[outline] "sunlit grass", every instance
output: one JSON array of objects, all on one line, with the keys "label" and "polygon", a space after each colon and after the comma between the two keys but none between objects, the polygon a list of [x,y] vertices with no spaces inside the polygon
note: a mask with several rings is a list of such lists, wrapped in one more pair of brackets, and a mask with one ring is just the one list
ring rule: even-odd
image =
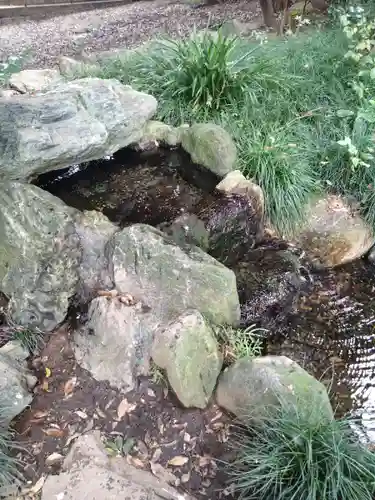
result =
[{"label": "sunlit grass", "polygon": [[264,418],[255,422],[250,421],[244,430],[239,433],[235,443],[239,458],[229,466],[240,500],[323,500],[373,500],[375,492],[375,455],[360,443],[352,431],[348,420],[323,419],[318,404],[283,404],[277,409],[273,407],[266,411]]}]

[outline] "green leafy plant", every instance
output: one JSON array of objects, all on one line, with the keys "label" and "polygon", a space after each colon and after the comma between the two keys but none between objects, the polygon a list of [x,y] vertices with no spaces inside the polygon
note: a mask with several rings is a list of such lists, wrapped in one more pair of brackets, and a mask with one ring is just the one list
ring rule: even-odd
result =
[{"label": "green leafy plant", "polygon": [[226,362],[231,363],[241,358],[247,356],[252,357],[261,356],[263,349],[262,335],[266,330],[257,327],[254,324],[245,329],[239,329],[228,326],[215,327],[215,331],[223,352]]},{"label": "green leafy plant", "polygon": [[44,337],[43,333],[39,329],[35,329],[19,326],[20,325],[11,324],[11,328],[12,332],[11,336],[11,340],[19,341],[22,346],[31,353],[33,353],[44,344]]},{"label": "green leafy plant", "polygon": [[122,436],[116,436],[113,440],[109,439],[105,441],[105,449],[108,454],[112,456],[125,455],[129,454],[136,444],[136,440],[133,438],[129,438],[127,439]]},{"label": "green leafy plant", "polygon": [[285,88],[286,84],[274,71],[270,71],[270,64],[268,60],[257,57],[258,45],[243,47],[237,38],[225,36],[220,32],[213,34],[206,31],[201,34],[195,33],[189,38],[184,40],[167,40],[158,42],[150,51],[141,55],[133,69],[135,77],[133,81],[149,91],[162,98],[171,99],[195,109],[202,107],[212,111],[217,110],[229,103],[241,98],[245,92],[255,102],[266,87],[279,86]]},{"label": "green leafy plant", "polygon": [[24,61],[24,57],[16,56],[9,56],[5,62],[0,62],[0,86],[7,84],[9,79],[12,74],[20,71],[22,67]]},{"label": "green leafy plant", "polygon": [[[375,80],[371,78],[374,51],[373,18],[369,9],[336,10],[337,17],[334,23],[282,40],[269,38],[267,43],[227,38],[223,34],[195,33],[185,40],[153,42],[146,47],[132,53],[131,57],[103,66],[103,75],[114,77],[139,89],[153,94],[158,100],[158,118],[173,125],[209,121],[223,126],[232,136],[236,143],[238,152],[238,165],[246,177],[254,179],[264,190],[267,219],[282,236],[291,237],[305,217],[305,210],[314,195],[327,189],[357,199],[368,222],[375,226],[374,163],[372,150],[374,146],[371,102],[375,93]],[[352,58],[350,51],[359,55]]]},{"label": "green leafy plant", "polygon": [[163,370],[158,367],[153,361],[151,364],[150,373],[152,382],[157,385],[167,386],[168,384],[168,380],[166,375]]},{"label": "green leafy plant", "polygon": [[299,404],[280,400],[280,406],[266,409],[265,416],[256,422],[251,421],[240,431],[235,441],[238,457],[230,468],[240,499],[267,500],[271,499],[286,500],[320,500],[324,499],[337,500],[372,500],[375,493],[375,454],[360,443],[352,430],[348,419],[337,420],[322,418],[320,406],[309,400]]}]

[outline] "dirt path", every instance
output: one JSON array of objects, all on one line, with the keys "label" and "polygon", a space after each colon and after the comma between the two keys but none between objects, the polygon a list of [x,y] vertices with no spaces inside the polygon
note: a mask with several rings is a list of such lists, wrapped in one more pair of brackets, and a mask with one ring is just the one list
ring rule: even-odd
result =
[{"label": "dirt path", "polygon": [[26,463],[24,471],[26,478],[34,483],[45,473],[58,472],[59,465],[50,467],[46,466],[46,460],[53,452],[65,456],[72,441],[83,433],[98,429],[107,440],[108,454],[121,453],[133,465],[168,479],[173,484],[188,492],[198,499],[210,499],[233,498],[228,487],[228,478],[215,458],[222,460],[231,458],[228,444],[229,428],[229,418],[214,405],[203,411],[192,409],[182,409],[165,385],[159,385],[148,379],[141,380],[137,389],[125,396],[105,383],[96,382],[88,373],[77,365],[69,341],[70,333],[66,327],[52,335],[40,356],[32,361],[40,382],[32,405],[18,420],[16,428],[20,434],[18,439],[25,448],[22,458]]},{"label": "dirt path", "polygon": [[90,53],[118,47],[133,47],[154,37],[163,35],[180,36],[190,32],[194,26],[201,28],[235,18],[242,21],[250,21],[258,14],[256,1],[242,0],[205,7],[193,8],[191,3],[174,3],[169,0],[157,0],[148,2],[143,1],[117,7],[82,12],[38,20],[26,19],[11,23],[0,24],[0,61],[11,55],[21,55],[27,53],[27,67],[45,67],[54,66],[59,55],[79,55],[83,51]]}]

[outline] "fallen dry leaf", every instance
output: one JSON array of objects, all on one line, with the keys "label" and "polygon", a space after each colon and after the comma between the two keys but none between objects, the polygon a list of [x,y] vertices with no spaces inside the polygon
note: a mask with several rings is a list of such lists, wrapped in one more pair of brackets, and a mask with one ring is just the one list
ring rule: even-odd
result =
[{"label": "fallen dry leaf", "polygon": [[124,304],[128,306],[132,306],[136,304],[136,301],[134,297],[130,294],[124,294],[119,297],[119,301]]},{"label": "fallen dry leaf", "polygon": [[39,493],[43,486],[45,482],[46,478],[46,476],[42,476],[28,491],[28,493],[36,494]]},{"label": "fallen dry leaf", "polygon": [[139,440],[138,439],[136,446],[138,452],[142,459],[144,459],[148,458],[149,453],[146,445],[143,441]]},{"label": "fallen dry leaf", "polygon": [[170,484],[174,484],[177,478],[176,477],[172,472],[166,469],[161,465],[157,463],[150,462],[150,467],[153,474],[153,475],[162,480]]},{"label": "fallen dry leaf", "polygon": [[41,385],[42,390],[46,392],[50,391],[49,390],[49,385],[47,380],[44,380]]},{"label": "fallen dry leaf", "polygon": [[78,410],[74,412],[82,419],[87,419],[88,417],[86,413],[82,411]]},{"label": "fallen dry leaf", "polygon": [[48,415],[48,411],[36,411],[35,413],[34,411],[33,417],[36,419],[41,419],[47,416]]},{"label": "fallen dry leaf", "polygon": [[151,457],[151,462],[155,463],[158,462],[162,454],[162,450],[159,448],[157,448],[154,452],[152,458]]},{"label": "fallen dry leaf", "polygon": [[145,464],[139,458],[131,456],[132,455],[127,455],[126,458],[128,463],[133,466],[137,468],[144,468]]},{"label": "fallen dry leaf", "polygon": [[184,456],[176,456],[174,457],[168,461],[168,466],[170,466],[177,467],[182,466],[188,462],[188,457]]},{"label": "fallen dry leaf", "polygon": [[162,443],[163,446],[168,448],[170,447],[174,447],[177,443],[178,441],[177,440],[173,440],[173,441],[165,443]]},{"label": "fallen dry leaf", "polygon": [[64,391],[65,397],[67,397],[72,394],[76,385],[77,381],[77,377],[73,377],[66,382],[64,386]]},{"label": "fallen dry leaf", "polygon": [[45,462],[47,466],[51,466],[59,463],[62,462],[63,458],[64,458],[63,455],[60,454],[55,452],[55,453],[50,454],[46,459]]},{"label": "fallen dry leaf", "polygon": [[65,447],[69,447],[70,443],[82,435],[80,433],[76,433],[72,435],[67,439],[65,446]]},{"label": "fallen dry leaf", "polygon": [[222,422],[215,422],[212,426],[214,430],[219,430],[224,428],[224,423]]},{"label": "fallen dry leaf", "polygon": [[191,474],[190,472],[187,473],[182,475],[181,477],[181,481],[182,483],[186,483],[190,480]]},{"label": "fallen dry leaf", "polygon": [[47,415],[48,417],[48,412],[46,411],[37,411],[33,414],[33,418],[30,421],[30,423],[37,423],[44,419]]},{"label": "fallen dry leaf", "polygon": [[129,403],[127,399],[125,397],[120,403],[117,409],[118,420],[119,418],[120,420],[128,413],[132,412],[136,407],[136,405],[134,404]]},{"label": "fallen dry leaf", "polygon": [[191,437],[189,433],[185,432],[184,435],[184,442],[189,443],[190,443],[191,439]]},{"label": "fallen dry leaf", "polygon": [[106,414],[99,408],[96,408],[96,412],[98,416],[102,418],[106,418]]},{"label": "fallen dry leaf", "polygon": [[199,457],[199,465],[200,467],[204,467],[210,465],[212,461],[212,457],[207,455],[205,456],[203,456]]},{"label": "fallen dry leaf", "polygon": [[217,420],[221,418],[223,415],[224,414],[220,411],[211,419],[211,423],[212,423]]},{"label": "fallen dry leaf", "polygon": [[114,289],[112,290],[99,290],[97,293],[98,296],[115,297],[118,295],[118,291]]},{"label": "fallen dry leaf", "polygon": [[42,428],[42,432],[48,436],[53,437],[61,437],[64,435],[64,431],[62,429],[54,428],[50,428],[45,430],[43,429]]}]

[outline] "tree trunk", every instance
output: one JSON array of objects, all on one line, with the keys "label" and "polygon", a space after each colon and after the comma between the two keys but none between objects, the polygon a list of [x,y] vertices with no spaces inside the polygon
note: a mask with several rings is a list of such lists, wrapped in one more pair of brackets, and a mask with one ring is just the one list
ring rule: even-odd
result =
[{"label": "tree trunk", "polygon": [[277,27],[277,23],[274,14],[273,4],[272,0],[259,0],[259,3],[261,8],[264,21],[265,25],[269,27],[275,28]]}]

